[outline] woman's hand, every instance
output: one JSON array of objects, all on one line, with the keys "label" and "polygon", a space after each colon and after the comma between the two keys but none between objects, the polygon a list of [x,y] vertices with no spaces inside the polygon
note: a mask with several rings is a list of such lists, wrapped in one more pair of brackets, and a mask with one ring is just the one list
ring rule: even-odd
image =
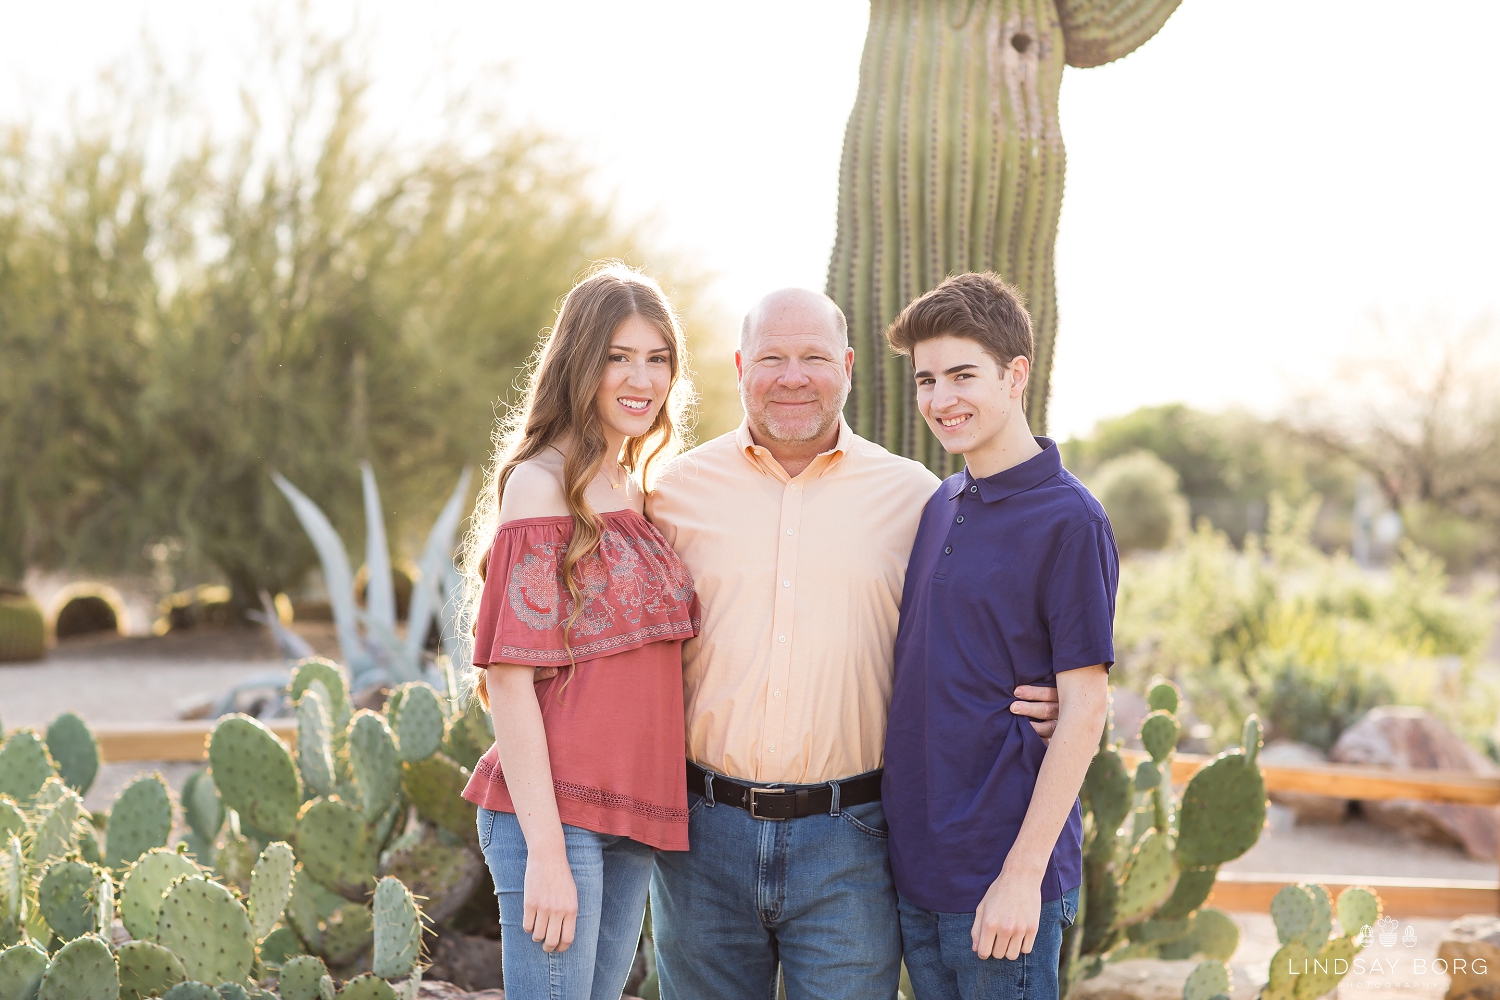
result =
[{"label": "woman's hand", "polygon": [[971,933],[972,947],[980,959],[997,958],[1017,959],[1022,953],[1030,953],[1039,927],[1041,904],[1040,875],[1034,877],[1003,871],[991,885],[978,907]]},{"label": "woman's hand", "polygon": [[567,861],[566,852],[543,855],[528,851],[523,894],[523,929],[549,953],[566,951],[574,940],[578,906],[576,886]]}]

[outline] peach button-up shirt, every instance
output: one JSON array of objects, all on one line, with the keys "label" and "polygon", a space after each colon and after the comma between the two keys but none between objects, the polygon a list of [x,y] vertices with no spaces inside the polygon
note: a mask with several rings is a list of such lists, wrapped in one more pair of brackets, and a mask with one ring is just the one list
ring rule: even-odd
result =
[{"label": "peach button-up shirt", "polygon": [[905,571],[921,512],[940,482],[929,470],[858,436],[841,420],[837,444],[792,479],[766,449],[755,444],[746,424],[677,458],[665,471],[647,499],[647,514],[691,571],[702,607],[702,633],[684,645],[686,756],[704,768],[750,782],[813,783],[852,776],[881,767],[894,668],[894,647]]}]

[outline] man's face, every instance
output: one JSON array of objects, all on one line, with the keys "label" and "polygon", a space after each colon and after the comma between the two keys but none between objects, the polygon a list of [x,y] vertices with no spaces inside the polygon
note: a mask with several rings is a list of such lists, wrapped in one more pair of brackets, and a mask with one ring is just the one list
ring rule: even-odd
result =
[{"label": "man's face", "polygon": [[753,326],[741,350],[735,353],[740,393],[752,431],[758,440],[790,444],[814,442],[828,435],[835,428],[849,390],[854,354],[837,330],[826,308],[815,302],[794,302],[766,309]]},{"label": "man's face", "polygon": [[1027,360],[1020,356],[1003,368],[977,341],[953,336],[941,336],[915,344],[912,355],[919,411],[949,454],[973,454],[993,443],[1020,409],[1027,375]]}]

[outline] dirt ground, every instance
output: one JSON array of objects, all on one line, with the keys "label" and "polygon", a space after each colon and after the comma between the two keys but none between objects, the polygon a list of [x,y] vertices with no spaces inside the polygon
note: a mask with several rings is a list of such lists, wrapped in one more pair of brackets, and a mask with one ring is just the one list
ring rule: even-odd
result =
[{"label": "dirt ground", "polygon": [[[77,639],[61,644],[41,663],[0,666],[0,712],[5,728],[43,727],[59,713],[71,709],[90,721],[172,721],[182,709],[252,677],[284,668],[264,629],[199,629],[157,638]],[[1358,819],[1335,826],[1296,826],[1289,815],[1275,807],[1257,846],[1226,868],[1234,871],[1288,874],[1495,880],[1496,863],[1469,858],[1457,849],[1403,840]],[[1383,960],[1379,971],[1345,980],[1339,991],[1340,1000],[1363,1000],[1377,996],[1399,1000],[1437,1000],[1447,988],[1446,977],[1416,972],[1434,957],[1447,921],[1412,919],[1418,944],[1384,951],[1374,945],[1365,955]],[[106,808],[131,777],[159,769],[176,789],[193,765],[136,763],[104,766],[85,803],[91,808]],[[1231,965],[1264,971],[1277,946],[1274,927],[1266,914],[1235,914],[1242,931],[1242,943]],[[321,653],[338,654],[331,624],[311,623],[296,627]]]}]

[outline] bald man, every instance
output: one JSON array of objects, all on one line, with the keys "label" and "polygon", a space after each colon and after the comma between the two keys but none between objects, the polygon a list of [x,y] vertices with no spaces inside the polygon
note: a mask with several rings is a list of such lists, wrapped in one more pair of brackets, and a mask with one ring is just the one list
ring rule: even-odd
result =
[{"label": "bald man", "polygon": [[[786,288],[764,297],[745,317],[735,361],[746,418],[738,429],[694,449],[673,462],[647,499],[647,513],[691,570],[703,612],[702,632],[684,648],[690,851],[659,853],[650,893],[662,1000],[761,1000],[774,994],[779,965],[790,999],[895,998],[902,946],[880,792],[887,716],[893,681],[893,650],[905,571],[922,509],[940,482],[928,469],[855,435],[841,416],[855,362],[843,314],[826,295]],[[1017,714],[1055,719],[1056,705],[1017,703]],[[1018,696],[1046,700],[1051,692],[1017,690]]]}]

